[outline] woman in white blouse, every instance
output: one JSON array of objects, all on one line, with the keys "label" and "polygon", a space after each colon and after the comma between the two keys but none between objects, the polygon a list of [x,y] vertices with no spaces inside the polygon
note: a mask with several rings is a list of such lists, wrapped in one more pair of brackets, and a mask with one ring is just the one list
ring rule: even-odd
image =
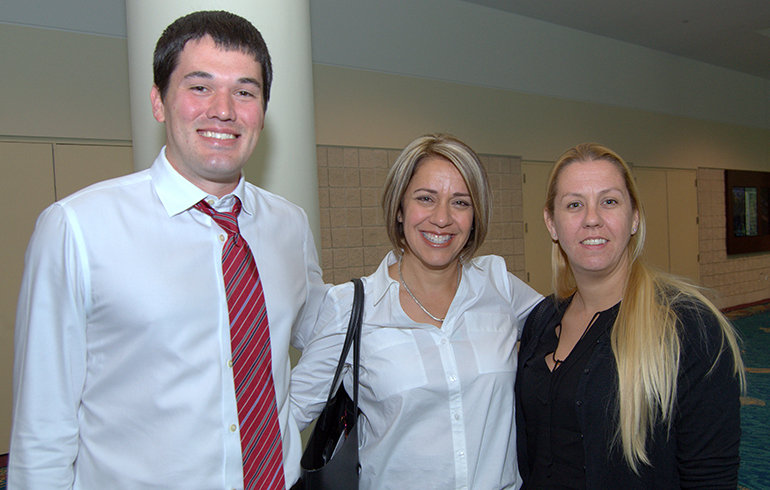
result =
[{"label": "woman in white blouse", "polygon": [[[496,256],[473,257],[486,236],[491,217],[491,191],[484,168],[473,150],[451,135],[423,135],[404,149],[387,176],[382,202],[386,227],[394,249],[386,256],[375,273],[364,278],[365,300],[362,336],[359,406],[363,414],[359,422],[361,473],[360,488],[405,490],[415,488],[462,489],[515,489],[521,486],[516,460],[516,438],[514,404],[514,384],[517,365],[516,343],[527,314],[543,297],[507,271],[503,258]],[[291,390],[292,410],[302,430],[323,410],[348,324],[353,298],[352,282],[333,287],[325,299],[314,334],[292,374]],[[352,372],[345,379],[347,391],[351,393]]]}]

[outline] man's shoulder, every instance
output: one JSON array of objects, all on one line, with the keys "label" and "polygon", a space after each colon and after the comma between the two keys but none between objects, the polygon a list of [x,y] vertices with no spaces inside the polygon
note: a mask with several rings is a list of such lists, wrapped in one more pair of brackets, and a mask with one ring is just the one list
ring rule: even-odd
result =
[{"label": "man's shoulder", "polygon": [[307,220],[305,211],[299,206],[289,201],[285,198],[248,182],[246,182],[245,188],[246,198],[254,207],[256,213],[266,212],[272,216],[277,215],[285,216],[290,219],[292,218],[299,219],[303,221]]},{"label": "man's shoulder", "polygon": [[94,183],[56,201],[63,206],[70,206],[89,205],[95,202],[114,200],[118,194],[129,193],[131,189],[138,185],[149,182],[151,178],[148,170],[143,170],[122,176]]}]

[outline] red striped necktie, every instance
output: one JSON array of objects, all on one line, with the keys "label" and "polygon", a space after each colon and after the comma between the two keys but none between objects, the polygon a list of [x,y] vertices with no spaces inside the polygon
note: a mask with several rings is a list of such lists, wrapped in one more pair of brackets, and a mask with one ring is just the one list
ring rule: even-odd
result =
[{"label": "red striped necktie", "polygon": [[237,219],[242,207],[240,200],[236,198],[231,212],[219,213],[203,200],[193,207],[212,217],[228,236],[222,251],[222,265],[229,312],[233,371],[240,427],[245,490],[285,489],[282,448],[274,385],[271,369],[271,352],[267,313],[264,296],[255,261],[249,246],[240,234]]}]

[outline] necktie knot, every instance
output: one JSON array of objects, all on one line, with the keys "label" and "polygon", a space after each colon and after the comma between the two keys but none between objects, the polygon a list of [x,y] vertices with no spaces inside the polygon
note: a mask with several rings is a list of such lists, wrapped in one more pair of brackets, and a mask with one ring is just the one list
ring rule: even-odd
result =
[{"label": "necktie knot", "polygon": [[194,208],[212,217],[212,218],[228,235],[228,237],[234,237],[237,243],[240,234],[237,220],[242,208],[241,201],[235,196],[235,202],[231,211],[227,212],[217,212],[208,202],[202,200],[195,204]]}]

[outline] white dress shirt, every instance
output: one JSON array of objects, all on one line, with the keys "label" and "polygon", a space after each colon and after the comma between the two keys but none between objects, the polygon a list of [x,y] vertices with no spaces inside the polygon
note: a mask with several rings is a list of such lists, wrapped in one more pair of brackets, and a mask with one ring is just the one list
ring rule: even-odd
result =
[{"label": "white dress shirt", "polygon": [[40,216],[28,249],[16,321],[13,418],[8,481],[9,489],[137,490],[142,489],[243,489],[240,437],[232,369],[228,311],[221,269],[221,253],[226,233],[208,216],[190,207],[205,197],[218,211],[229,211],[237,195],[244,205],[239,220],[241,233],[250,245],[260,273],[269,317],[272,360],[287,485],[297,480],[301,445],[299,432],[289,410],[289,342],[302,349],[312,329],[325,292],[312,235],[303,210],[242,180],[232,194],[217,200],[182,177],[169,165],[163,149],[151,169],[90,186],[50,206]]},{"label": "white dress shirt", "polygon": [[[398,259],[391,251],[373,275],[364,278],[366,295],[362,336],[359,406],[364,414],[360,420],[361,489],[513,489],[522,486],[517,466],[514,402],[514,386],[517,361],[516,343],[527,314],[543,297],[507,271],[503,259],[496,256],[478,257],[463,267],[462,278],[441,328],[413,321],[404,312],[399,301],[399,283],[389,277],[387,267]],[[332,287],[326,296],[313,337],[292,373],[291,388],[292,409],[301,428],[318,416],[326,401],[349,321],[353,295],[352,282]],[[348,370],[345,379],[346,390],[351,394],[352,371]]]}]

